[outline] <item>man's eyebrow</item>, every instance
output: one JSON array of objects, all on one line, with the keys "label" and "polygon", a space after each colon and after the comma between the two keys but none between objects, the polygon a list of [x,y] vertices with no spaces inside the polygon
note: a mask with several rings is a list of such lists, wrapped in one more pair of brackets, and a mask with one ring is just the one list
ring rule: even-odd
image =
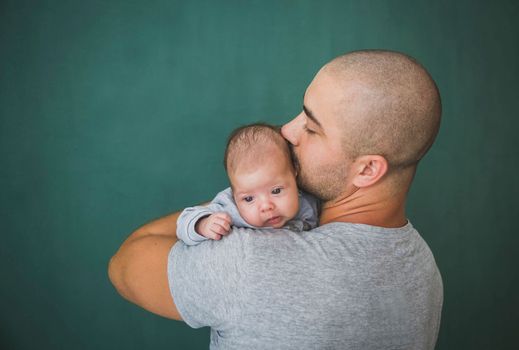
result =
[{"label": "man's eyebrow", "polygon": [[316,119],[314,115],[307,107],[303,105],[303,110],[308,118],[310,119],[322,129],[322,126],[320,122]]}]

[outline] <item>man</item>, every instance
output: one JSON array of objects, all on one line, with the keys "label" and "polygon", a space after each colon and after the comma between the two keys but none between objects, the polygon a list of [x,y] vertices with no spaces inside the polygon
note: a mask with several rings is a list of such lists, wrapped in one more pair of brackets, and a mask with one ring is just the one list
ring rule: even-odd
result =
[{"label": "man", "polygon": [[406,55],[387,51],[359,51],[340,56],[323,67],[306,90],[302,112],[282,128],[282,133],[292,146],[300,186],[323,201],[320,227],[308,232],[296,233],[286,230],[256,232],[246,229],[235,229],[221,241],[208,241],[195,247],[175,244],[176,213],[147,224],[136,231],[126,240],[111,261],[109,271],[112,282],[123,297],[154,313],[186,322],[193,327],[212,326],[211,349],[433,349],[437,338],[443,297],[441,276],[429,248],[405,216],[405,200],[418,163],[433,143],[439,128],[441,109],[439,93],[433,80],[422,66]]}]

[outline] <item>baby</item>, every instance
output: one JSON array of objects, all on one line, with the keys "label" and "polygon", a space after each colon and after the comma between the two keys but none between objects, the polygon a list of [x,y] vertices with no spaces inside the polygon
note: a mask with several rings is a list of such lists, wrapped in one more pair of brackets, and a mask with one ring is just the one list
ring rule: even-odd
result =
[{"label": "baby", "polygon": [[219,193],[209,205],[186,208],[177,219],[177,237],[189,245],[195,245],[207,239],[218,240],[229,232],[231,226],[254,228],[280,228],[285,227],[297,231],[308,230],[317,226],[318,217],[317,200],[308,194],[299,191],[296,184],[296,172],[293,165],[288,145],[277,128],[266,124],[254,124],[241,127],[232,132],[228,140],[224,158],[224,164],[230,181],[231,187]]}]

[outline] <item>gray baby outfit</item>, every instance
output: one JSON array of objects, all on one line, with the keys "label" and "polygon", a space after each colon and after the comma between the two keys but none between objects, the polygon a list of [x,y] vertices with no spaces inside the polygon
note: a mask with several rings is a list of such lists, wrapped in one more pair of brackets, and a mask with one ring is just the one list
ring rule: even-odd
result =
[{"label": "gray baby outfit", "polygon": [[433,349],[438,335],[443,297],[442,279],[434,258],[427,244],[410,223],[401,228],[384,228],[360,224],[336,223],[327,224],[308,231],[297,232],[286,229],[261,229],[233,228],[231,233],[218,241],[208,240],[196,246],[189,246],[179,241],[171,249],[168,261],[168,278],[171,292],[178,310],[186,323],[195,328],[211,326],[210,349],[217,349],[413,349]]},{"label": "gray baby outfit", "polygon": [[[233,226],[251,228],[258,228],[247,223],[240,215],[233,197],[231,188],[227,188],[217,194],[217,195],[208,206],[201,206],[189,207],[183,210],[177,221],[177,238],[189,245],[195,245],[207,239],[207,238],[197,233],[195,229],[196,223],[202,218],[217,212],[227,212],[231,217]],[[311,195],[299,190],[299,210],[295,217],[285,224],[286,228],[298,231],[311,229],[317,226],[318,220],[318,201]]]}]

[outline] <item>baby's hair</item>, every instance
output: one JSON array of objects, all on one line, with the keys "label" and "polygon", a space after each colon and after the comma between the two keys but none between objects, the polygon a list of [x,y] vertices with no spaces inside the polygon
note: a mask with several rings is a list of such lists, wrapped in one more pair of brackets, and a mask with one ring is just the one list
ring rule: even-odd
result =
[{"label": "baby's hair", "polygon": [[224,166],[228,174],[236,170],[238,163],[245,160],[253,163],[260,164],[265,161],[265,150],[274,145],[277,148],[284,154],[291,167],[292,167],[292,160],[290,151],[287,143],[280,132],[280,127],[271,125],[264,123],[255,123],[243,126],[232,131],[228,139],[224,157]]}]

